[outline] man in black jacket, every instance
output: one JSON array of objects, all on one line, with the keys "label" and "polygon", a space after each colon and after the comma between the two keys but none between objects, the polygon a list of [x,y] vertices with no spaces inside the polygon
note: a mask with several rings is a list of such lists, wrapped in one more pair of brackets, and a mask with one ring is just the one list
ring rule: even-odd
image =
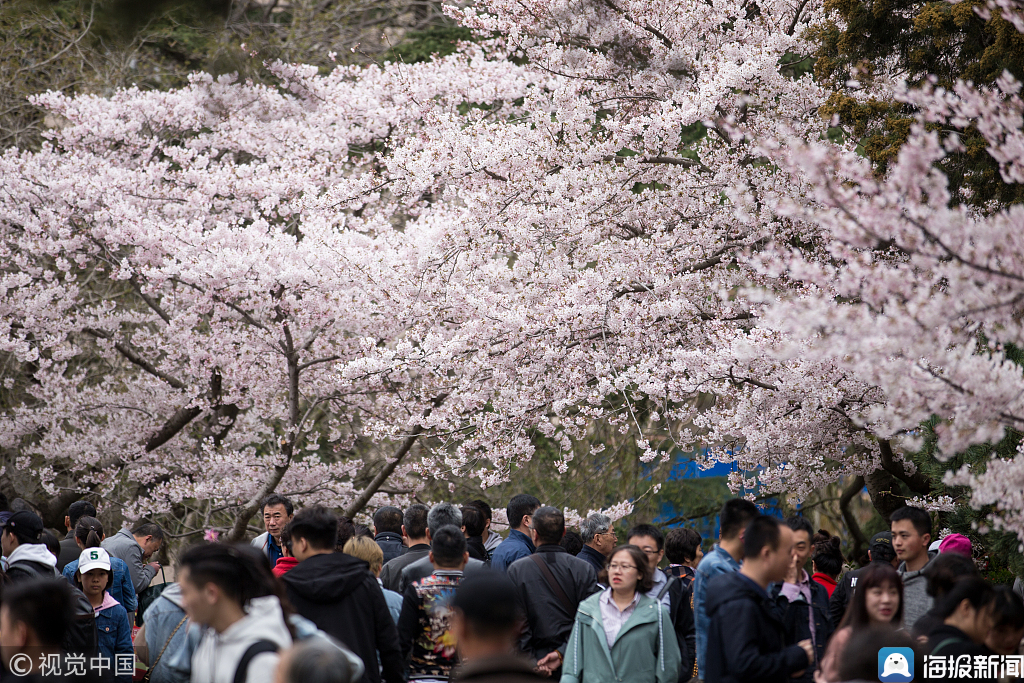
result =
[{"label": "man in black jacket", "polygon": [[520,620],[515,588],[504,574],[493,572],[481,572],[461,582],[451,602],[453,610],[452,628],[460,657],[460,665],[452,672],[451,683],[539,683],[548,680],[536,672],[533,660],[513,654],[519,633]]},{"label": "man in black jacket", "polygon": [[703,557],[701,548],[702,538],[694,529],[680,527],[670,530],[665,536],[665,555],[670,564],[666,572],[670,577],[676,577],[679,587],[673,586],[670,591],[679,591],[672,599],[673,611],[673,623],[677,626],[677,636],[681,625],[687,650],[680,649],[683,654],[683,661],[680,671],[680,681],[686,682],[697,675],[695,619],[693,608],[693,595],[695,580],[695,568]]},{"label": "man in black jacket", "polygon": [[[784,581],[771,584],[768,591],[780,611],[784,626],[786,644],[791,645],[807,639],[811,640],[815,653],[815,663],[820,662],[824,655],[826,646],[834,630],[829,614],[828,595],[826,588],[810,578],[804,567],[814,551],[814,547],[811,542],[814,534],[813,528],[804,516],[794,515],[786,520],[786,524],[794,533],[793,563]],[[811,664],[801,677],[791,679],[791,683],[813,683],[816,665]]]},{"label": "man in black jacket", "polygon": [[404,542],[407,548],[403,554],[385,563],[379,576],[384,588],[400,593],[402,573],[405,567],[427,556],[430,550],[429,539],[427,532],[427,521],[429,509],[425,504],[412,504],[406,510],[403,517],[402,534]]},{"label": "man in black jacket", "polygon": [[[451,503],[443,502],[434,505],[429,511],[427,518],[427,531],[428,539],[432,539],[434,534],[442,527],[452,525],[465,531],[460,509]],[[430,576],[434,571],[434,567],[428,557],[423,557],[404,567],[401,573],[398,592],[403,595],[409,584],[420,579]],[[480,560],[470,558],[464,570],[467,575],[484,568],[485,564]]]},{"label": "man in black jacket", "polygon": [[541,669],[553,673],[560,668],[579,604],[584,599],[599,590],[596,574],[591,564],[570,554],[558,544],[565,532],[564,513],[553,507],[546,506],[537,509],[532,516],[531,536],[536,549],[535,554],[517,560],[510,565],[507,575],[515,587],[525,621],[518,648],[537,661]]},{"label": "man in black jacket", "polygon": [[871,539],[868,552],[869,564],[856,570],[845,573],[829,599],[829,609],[833,627],[838,626],[855,591],[858,578],[866,571],[867,567],[874,563],[887,563],[894,567],[897,565],[895,552],[892,546],[892,535],[890,531],[885,531],[874,535]]},{"label": "man in black jacket", "polygon": [[617,537],[609,516],[599,513],[592,513],[580,523],[579,527],[584,546],[577,556],[591,564],[599,576],[607,562],[608,556],[617,545]]},{"label": "man in black jacket", "polygon": [[396,626],[390,614],[382,591],[366,562],[346,554],[334,552],[338,522],[333,513],[320,505],[298,511],[288,526],[293,553],[300,563],[282,577],[291,603],[299,614],[315,623],[318,628],[340,641],[362,659],[365,667],[362,683],[378,683],[381,679],[377,662],[378,652],[383,670],[383,680],[387,683],[402,683],[404,676]]},{"label": "man in black jacket", "polygon": [[407,551],[401,533],[403,522],[403,513],[399,508],[392,506],[386,506],[377,510],[373,517],[375,532],[374,540],[380,547],[383,553],[383,562],[386,563],[402,555]]},{"label": "man in black jacket", "polygon": [[769,584],[785,579],[792,562],[794,536],[793,531],[768,515],[758,515],[747,527],[743,535],[744,562],[739,571],[714,576],[708,583],[706,601],[709,624],[704,681],[708,683],[788,683],[793,674],[804,671],[814,662],[814,651],[809,639],[787,647],[784,643],[783,623],[767,591]]},{"label": "man in black jacket", "polygon": [[73,561],[79,559],[82,550],[76,543],[74,531],[79,519],[84,516],[96,517],[97,513],[95,506],[84,500],[79,500],[69,506],[65,520],[65,525],[68,531],[66,536],[60,543],[60,555],[58,556],[56,568],[58,573],[63,571],[64,566]]},{"label": "man in black jacket", "polygon": [[[0,649],[0,683],[99,683],[100,677],[84,666],[80,669],[67,659],[67,651],[63,648],[68,632],[75,629],[77,598],[74,591],[63,578],[35,578],[7,586],[3,592],[3,603],[0,607],[0,631],[3,635],[3,645]],[[95,650],[86,656],[93,656]]]},{"label": "man in black jacket", "polygon": [[32,512],[23,510],[13,513],[7,521],[0,536],[0,545],[9,564],[7,575],[11,581],[41,578],[57,578],[55,567],[56,559],[42,541],[43,523],[40,517]]}]

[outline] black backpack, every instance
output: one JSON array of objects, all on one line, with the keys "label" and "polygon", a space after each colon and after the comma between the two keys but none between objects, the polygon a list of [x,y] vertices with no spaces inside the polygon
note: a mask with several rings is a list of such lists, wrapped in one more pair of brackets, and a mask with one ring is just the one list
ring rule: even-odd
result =
[{"label": "black backpack", "polygon": [[[65,636],[61,646],[65,653],[74,654],[95,655],[98,651],[98,632],[93,607],[83,592],[71,584],[74,612],[72,624]],[[29,579],[37,578],[52,579],[63,578],[56,574],[55,570],[35,562],[26,561],[13,563],[6,574],[16,582],[20,576]]]}]

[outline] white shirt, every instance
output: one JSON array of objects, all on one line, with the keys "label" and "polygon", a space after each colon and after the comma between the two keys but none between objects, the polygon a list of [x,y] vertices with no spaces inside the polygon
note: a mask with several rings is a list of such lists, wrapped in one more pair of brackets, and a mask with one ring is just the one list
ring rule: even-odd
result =
[{"label": "white shirt", "polygon": [[633,600],[625,609],[620,611],[612,598],[612,588],[607,588],[601,595],[599,599],[602,621],[608,645],[610,649],[621,629],[635,610],[641,596],[640,592],[635,592]]}]

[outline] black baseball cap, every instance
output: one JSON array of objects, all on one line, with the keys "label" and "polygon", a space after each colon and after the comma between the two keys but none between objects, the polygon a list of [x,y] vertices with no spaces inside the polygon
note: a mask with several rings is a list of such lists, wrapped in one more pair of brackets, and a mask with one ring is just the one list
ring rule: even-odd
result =
[{"label": "black baseball cap", "polygon": [[42,519],[33,512],[23,510],[14,513],[9,517],[3,528],[6,531],[15,535],[21,542],[40,543],[42,534],[44,528]]},{"label": "black baseball cap", "polygon": [[883,531],[873,536],[870,541],[869,548],[872,554],[872,559],[877,560],[890,560],[895,557],[895,552],[892,545],[892,535],[890,531]]}]

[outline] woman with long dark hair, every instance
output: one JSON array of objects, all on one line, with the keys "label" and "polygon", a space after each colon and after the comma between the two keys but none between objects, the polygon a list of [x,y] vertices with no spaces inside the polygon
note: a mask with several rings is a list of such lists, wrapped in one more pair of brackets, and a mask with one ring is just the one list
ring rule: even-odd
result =
[{"label": "woman with long dark hair", "polygon": [[817,683],[832,683],[841,680],[839,669],[845,647],[852,636],[870,628],[898,628],[903,622],[903,585],[898,572],[889,564],[878,563],[870,565],[858,579],[856,589],[845,614],[830,642],[815,678]]},{"label": "woman with long dark hair", "polygon": [[614,549],[600,579],[608,588],[593,595],[580,603],[566,650],[560,683],[616,683],[627,680],[633,683],[676,683],[682,658],[667,608],[645,594],[653,587],[653,572],[643,551],[635,545],[625,545]]},{"label": "woman with long dark hair", "polygon": [[985,646],[985,641],[995,624],[995,604],[997,596],[991,585],[981,577],[966,577],[956,582],[936,606],[936,614],[943,621],[929,632],[927,645],[931,654],[943,656],[978,655],[987,656],[994,653]]},{"label": "woman with long dark hair", "polygon": [[999,586],[995,589],[996,595],[993,607],[994,624],[985,641],[986,646],[995,653],[1003,655],[1013,655],[1017,653],[1024,635],[1024,600],[1008,586]]}]

